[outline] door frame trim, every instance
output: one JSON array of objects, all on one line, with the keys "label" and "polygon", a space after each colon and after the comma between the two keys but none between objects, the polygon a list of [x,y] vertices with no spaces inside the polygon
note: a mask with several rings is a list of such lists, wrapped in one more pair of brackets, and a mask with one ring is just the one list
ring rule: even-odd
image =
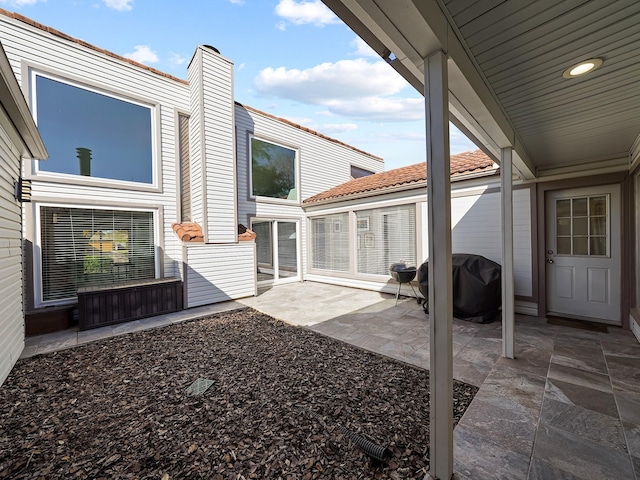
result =
[{"label": "door frame trim", "polygon": [[559,180],[536,183],[536,205],[537,245],[536,260],[538,275],[538,317],[546,317],[547,313],[546,256],[546,193],[550,191],[607,185],[619,185],[621,194],[620,204],[621,212],[620,239],[621,263],[620,267],[621,281],[620,304],[622,328],[629,329],[630,290],[630,275],[624,259],[628,258],[630,237],[629,209],[628,207],[630,199],[629,188],[630,177],[627,171],[602,175]]},{"label": "door frame trim", "polygon": [[[285,278],[280,278],[278,274],[278,279],[258,281],[258,286],[274,285],[278,285],[286,283],[302,282],[304,280],[302,264],[303,259],[302,254],[302,223],[305,218],[297,217],[289,217],[267,216],[263,217],[257,216],[249,216],[249,220],[248,222],[251,228],[254,222],[276,222],[295,223],[297,236],[296,243],[296,260],[298,264],[297,274],[295,277]],[[275,236],[277,227],[276,229],[272,229],[272,237]],[[278,260],[274,255],[273,262],[277,264]],[[273,249],[274,244],[273,237],[271,241]],[[258,266],[257,257],[257,252],[256,255],[256,267]],[[277,253],[272,250],[272,254]]]}]

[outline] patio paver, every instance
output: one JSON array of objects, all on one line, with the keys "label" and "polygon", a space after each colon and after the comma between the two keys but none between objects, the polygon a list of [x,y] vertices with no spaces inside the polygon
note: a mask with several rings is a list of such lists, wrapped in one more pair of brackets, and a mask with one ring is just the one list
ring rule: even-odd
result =
[{"label": "patio paver", "polygon": [[[585,479],[600,478],[640,480],[640,349],[640,345],[631,332],[611,327],[608,334],[546,324],[545,319],[516,315],[516,360],[501,358],[501,322],[481,325],[454,319],[453,331],[454,353],[454,378],[479,386],[479,391],[454,432],[454,465],[457,479]],[[394,307],[395,297],[391,295],[319,283],[305,282],[273,287],[252,298],[189,310],[155,318],[79,333],[75,330],[28,338],[23,357],[64,348],[119,334],[186,320],[217,312],[250,306],[274,317],[423,368],[429,368],[429,319],[413,299],[403,299]]]}]

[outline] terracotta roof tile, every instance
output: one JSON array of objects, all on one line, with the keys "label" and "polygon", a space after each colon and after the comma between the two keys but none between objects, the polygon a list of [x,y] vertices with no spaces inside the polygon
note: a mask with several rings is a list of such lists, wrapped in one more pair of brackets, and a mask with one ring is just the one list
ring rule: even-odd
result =
[{"label": "terracotta roof tile", "polygon": [[241,241],[246,241],[255,240],[257,235],[256,234],[256,233],[245,226],[241,224],[238,224],[238,240]]},{"label": "terracotta roof tile", "polygon": [[[391,170],[351,180],[307,199],[302,203],[306,204],[333,199],[354,196],[368,192],[374,192],[396,187],[406,187],[415,186],[426,183],[426,166],[423,162],[416,164]],[[451,174],[452,179],[467,174],[494,171],[494,161],[480,150],[475,150],[450,156]]]},{"label": "terracotta roof tile", "polygon": [[[183,223],[172,223],[172,229],[183,242],[204,242],[204,238],[202,228],[200,225],[194,222],[187,222]],[[250,241],[255,240],[257,234],[242,224],[238,224],[238,241]]]},{"label": "terracotta roof tile", "polygon": [[173,223],[172,227],[177,236],[184,242],[203,242],[204,238],[203,234],[202,227],[196,223]]}]

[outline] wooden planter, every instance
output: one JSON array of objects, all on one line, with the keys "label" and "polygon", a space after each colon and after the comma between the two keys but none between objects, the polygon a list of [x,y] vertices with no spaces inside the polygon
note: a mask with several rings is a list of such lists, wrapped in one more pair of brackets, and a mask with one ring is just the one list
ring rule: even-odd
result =
[{"label": "wooden planter", "polygon": [[64,305],[66,306],[48,307],[42,308],[30,311],[25,313],[25,333],[26,337],[50,333],[64,330],[73,326],[73,311],[76,305]]},{"label": "wooden planter", "polygon": [[175,278],[160,279],[132,282],[115,285],[92,287],[81,287],[78,292],[79,330],[85,330],[182,310],[183,306],[182,287],[182,280]]}]

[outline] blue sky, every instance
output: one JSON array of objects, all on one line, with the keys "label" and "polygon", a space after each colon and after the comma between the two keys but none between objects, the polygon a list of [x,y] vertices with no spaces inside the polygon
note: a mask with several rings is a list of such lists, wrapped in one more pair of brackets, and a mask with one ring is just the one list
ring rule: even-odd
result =
[{"label": "blue sky", "polygon": [[[387,170],[425,160],[424,106],[422,97],[360,40],[318,0],[0,0],[0,7],[16,12],[90,43],[179,77],[186,78],[186,67],[197,45],[205,44],[214,46],[235,64],[235,100],[300,124],[384,158]],[[476,148],[464,135],[451,126],[451,154]]]}]

